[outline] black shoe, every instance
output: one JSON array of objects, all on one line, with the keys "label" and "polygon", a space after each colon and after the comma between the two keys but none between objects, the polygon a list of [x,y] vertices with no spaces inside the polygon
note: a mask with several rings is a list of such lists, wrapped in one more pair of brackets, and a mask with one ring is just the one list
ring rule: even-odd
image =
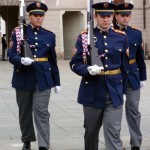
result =
[{"label": "black shoe", "polygon": [[47,148],[43,147],[39,147],[39,150],[49,150]]},{"label": "black shoe", "polygon": [[140,150],[140,148],[138,147],[132,147],[131,150]]},{"label": "black shoe", "polygon": [[31,145],[29,140],[28,142],[24,142],[22,149],[23,150],[31,150]]}]

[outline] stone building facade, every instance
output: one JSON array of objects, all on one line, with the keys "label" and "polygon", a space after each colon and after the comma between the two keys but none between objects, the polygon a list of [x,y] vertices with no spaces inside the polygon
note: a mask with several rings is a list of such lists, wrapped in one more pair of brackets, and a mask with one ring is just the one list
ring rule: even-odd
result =
[{"label": "stone building facade", "polygon": [[[44,22],[44,26],[50,30],[54,31],[56,33],[57,39],[57,52],[65,59],[69,59],[71,56],[71,52],[74,46],[76,38],[79,32],[86,28],[86,22],[87,14],[86,10],[87,6],[87,0],[59,0],[59,7],[56,0],[52,0],[46,1],[44,2],[48,5],[49,9],[48,13],[46,15],[46,21]],[[132,18],[130,24],[130,25],[138,27],[143,33],[143,40],[145,52],[146,57],[150,57],[150,14],[149,16],[150,10],[150,0],[125,0],[125,2],[132,2],[134,5],[134,9],[132,14]],[[99,0],[94,0],[94,3],[99,2]],[[107,0],[102,0],[105,1],[109,1]],[[145,5],[145,10],[144,8]]]},{"label": "stone building facade", "polygon": [[[45,16],[45,20],[43,24],[44,28],[50,30],[56,34],[56,39],[57,39],[56,43],[56,47],[57,55],[59,59],[70,59],[71,57],[72,50],[74,47],[77,35],[83,30],[86,28],[87,10],[87,0],[40,0],[43,2],[47,5],[49,9]],[[125,2],[133,2],[135,7],[132,14],[132,18],[130,24],[131,25],[138,27],[143,33],[143,39],[145,50],[145,54],[146,58],[150,58],[150,0],[125,0]],[[13,24],[11,19],[11,23],[7,22],[8,18],[8,16],[7,16],[6,24],[10,25],[7,28],[6,26],[8,38],[9,40],[10,30],[10,29],[14,28],[14,24],[18,25],[17,21]],[[108,0],[94,0],[94,3],[102,1],[110,1]],[[14,4],[14,8],[18,6],[19,5],[16,0],[16,4]],[[5,18],[6,18],[6,17],[2,12],[2,16],[0,10],[0,15]],[[26,6],[29,2],[29,0],[25,0],[26,4]],[[6,7],[1,4],[0,3],[0,7]],[[16,20],[18,20],[18,15],[16,15]],[[8,6],[13,5],[8,3]],[[18,14],[18,12],[16,9],[16,14]],[[12,0],[7,0],[8,2]],[[30,0],[31,3],[32,0]]]}]

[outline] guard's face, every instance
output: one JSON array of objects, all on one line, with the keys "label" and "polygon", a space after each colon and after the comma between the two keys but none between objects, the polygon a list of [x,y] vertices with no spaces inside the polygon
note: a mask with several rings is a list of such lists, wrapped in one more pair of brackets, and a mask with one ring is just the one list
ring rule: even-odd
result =
[{"label": "guard's face", "polygon": [[95,14],[95,19],[97,23],[97,24],[100,28],[104,29],[104,30],[109,28],[111,25],[113,18],[113,14],[109,15],[105,15],[107,16],[103,15],[105,16],[98,14],[96,16]]},{"label": "guard's face", "polygon": [[44,19],[44,15],[38,14],[31,14],[30,16],[29,14],[29,19],[32,25],[36,27],[40,27],[42,24]]},{"label": "guard's face", "polygon": [[119,14],[115,15],[116,20],[121,26],[126,27],[128,25],[131,18],[131,14]]}]

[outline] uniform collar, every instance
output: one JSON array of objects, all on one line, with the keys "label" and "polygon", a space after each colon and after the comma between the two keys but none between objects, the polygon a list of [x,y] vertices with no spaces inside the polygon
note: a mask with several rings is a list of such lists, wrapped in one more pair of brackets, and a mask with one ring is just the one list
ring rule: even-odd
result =
[{"label": "uniform collar", "polygon": [[105,30],[101,28],[97,25],[98,30],[99,28],[100,33],[104,34],[108,34],[110,31],[111,26],[107,29],[105,29]]},{"label": "uniform collar", "polygon": [[30,26],[32,30],[41,30],[42,28],[42,26],[38,27],[38,28],[34,26],[30,23],[29,22],[29,26]]},{"label": "uniform collar", "polygon": [[125,31],[127,30],[127,26],[123,27],[124,26],[121,26],[117,21],[116,24],[120,30]]}]

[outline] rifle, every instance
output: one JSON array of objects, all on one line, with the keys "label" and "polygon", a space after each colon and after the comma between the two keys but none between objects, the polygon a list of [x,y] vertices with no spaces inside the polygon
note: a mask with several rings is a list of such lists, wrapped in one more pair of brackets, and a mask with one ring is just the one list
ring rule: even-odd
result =
[{"label": "rifle", "polygon": [[21,35],[22,49],[22,56],[24,57],[28,57],[32,59],[33,59],[33,55],[29,46],[28,41],[27,43],[25,32],[26,34],[26,28],[25,13],[25,5],[24,0],[20,0],[20,21]]},{"label": "rifle", "polygon": [[94,22],[93,17],[93,10],[92,8],[93,0],[88,0],[88,5],[87,16],[87,20],[88,36],[88,47],[91,52],[91,65],[95,65],[95,64],[99,66],[99,67],[103,67],[103,65],[99,56],[98,55],[98,48],[95,47],[94,35],[93,30],[94,26],[93,28],[94,24],[93,26]]}]

